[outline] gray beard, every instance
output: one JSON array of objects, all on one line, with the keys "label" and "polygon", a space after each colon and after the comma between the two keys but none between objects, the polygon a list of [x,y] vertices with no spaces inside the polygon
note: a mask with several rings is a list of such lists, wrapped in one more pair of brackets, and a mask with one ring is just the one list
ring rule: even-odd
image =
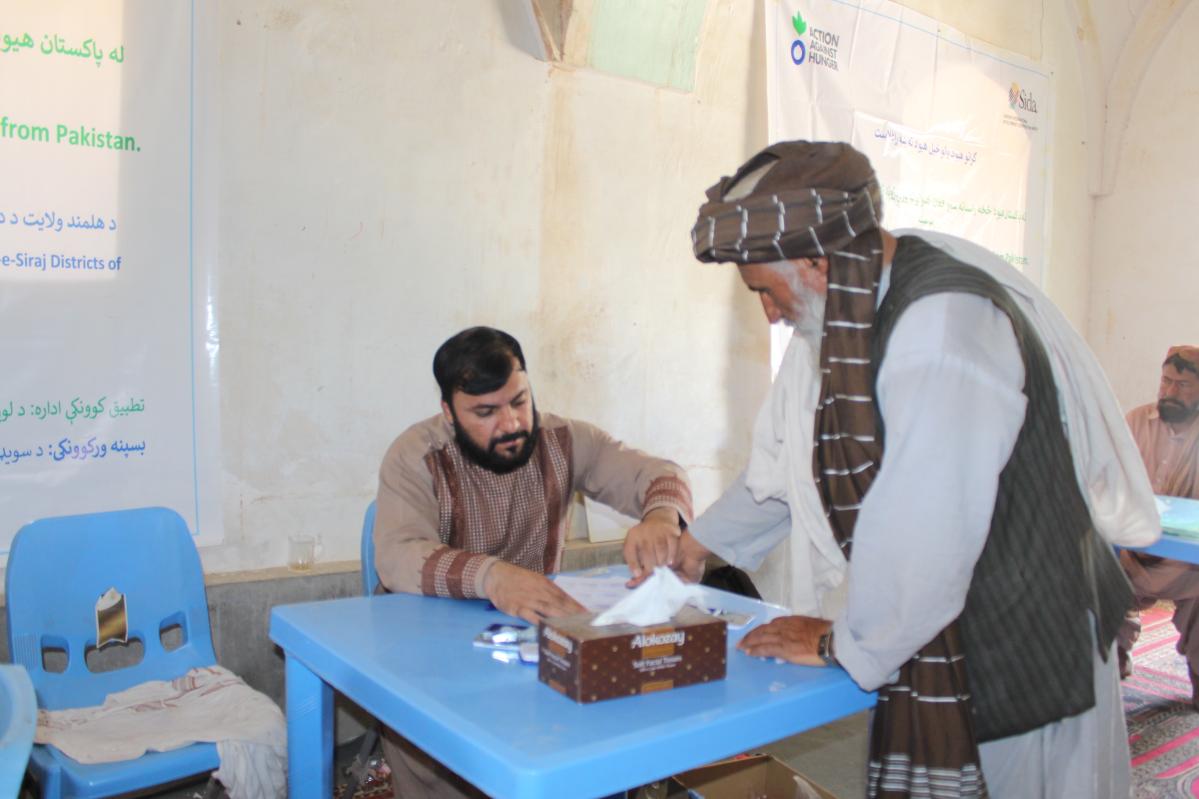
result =
[{"label": "gray beard", "polygon": [[[784,322],[806,341],[818,356],[823,339],[826,298],[804,286],[794,271],[783,273],[796,299]],[[797,318],[799,321],[792,321],[791,317]]]}]

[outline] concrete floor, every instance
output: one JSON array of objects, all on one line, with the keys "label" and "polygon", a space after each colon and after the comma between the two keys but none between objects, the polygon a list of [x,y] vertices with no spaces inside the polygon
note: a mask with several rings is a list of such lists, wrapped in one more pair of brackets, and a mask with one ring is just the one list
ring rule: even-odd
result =
[{"label": "concrete floor", "polygon": [[[864,711],[836,722],[755,750],[772,754],[840,799],[857,799],[864,796],[868,737],[868,713]],[[149,795],[157,799],[199,799],[203,796],[205,781],[201,780]],[[350,762],[357,751],[356,741],[338,747],[335,777],[341,780],[342,768]]]},{"label": "concrete floor", "polygon": [[865,711],[760,749],[775,756],[840,799],[857,799],[865,796],[868,747],[868,729],[869,711]]}]

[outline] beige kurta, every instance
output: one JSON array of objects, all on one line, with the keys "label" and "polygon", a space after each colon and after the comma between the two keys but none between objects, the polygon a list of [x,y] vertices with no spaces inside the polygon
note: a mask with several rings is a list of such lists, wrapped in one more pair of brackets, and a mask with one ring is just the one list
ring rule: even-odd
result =
[{"label": "beige kurta", "polygon": [[1147,470],[1155,494],[1199,499],[1199,417],[1192,418],[1189,423],[1177,429],[1161,420],[1155,402],[1132,409],[1126,418]]},{"label": "beige kurta", "polygon": [[454,597],[482,597],[485,574],[497,558],[539,573],[554,573],[559,568],[571,496],[576,490],[636,519],[658,507],[672,508],[687,525],[692,521],[690,486],[682,467],[626,446],[589,423],[542,413],[539,441],[527,465],[502,475],[469,461],[455,441],[453,427],[440,414],[411,426],[392,443],[381,465],[374,536],[376,566],[382,585],[390,591]]}]

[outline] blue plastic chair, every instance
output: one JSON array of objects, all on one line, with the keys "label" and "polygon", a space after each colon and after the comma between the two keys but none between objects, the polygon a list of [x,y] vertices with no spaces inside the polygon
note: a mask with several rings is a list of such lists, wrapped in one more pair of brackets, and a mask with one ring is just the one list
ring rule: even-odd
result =
[{"label": "blue plastic chair", "polygon": [[[22,527],[12,542],[6,573],[8,635],[13,661],[25,667],[34,686],[40,707],[53,710],[102,704],[107,695],[147,681],[173,679],[196,667],[215,665],[202,570],[194,542],[181,516],[165,507],[138,509],[42,519]],[[80,763],[51,746],[35,745],[28,766],[44,797],[103,797],[142,789],[215,770],[220,765],[215,744],[203,742],[168,752],[150,752],[135,760],[89,765]],[[105,672],[91,672],[84,657],[96,644],[95,602],[111,587],[126,595],[128,641],[141,641],[144,657],[134,665]],[[163,633],[177,629],[183,642],[169,651],[163,644]],[[62,672],[45,668],[44,652],[66,661]],[[217,783],[210,779],[209,794]]]},{"label": "blue plastic chair", "polygon": [[373,530],[376,512],[376,501],[371,501],[366,510],[363,523],[360,546],[361,568],[364,596],[372,596],[379,581],[374,562]]},{"label": "blue plastic chair", "polygon": [[14,797],[18,796],[30,755],[37,722],[37,705],[33,686],[26,671],[22,666],[14,664],[0,664],[0,797]]},{"label": "blue plastic chair", "polygon": [[[376,512],[376,501],[371,501],[367,507],[364,517],[360,542],[361,577],[364,595],[368,597],[373,595],[379,580],[375,565],[373,538],[373,530]],[[380,732],[377,720],[364,734],[358,752],[347,768],[347,784],[342,796],[353,796],[358,786],[365,781],[369,768],[369,762],[379,742]]]}]

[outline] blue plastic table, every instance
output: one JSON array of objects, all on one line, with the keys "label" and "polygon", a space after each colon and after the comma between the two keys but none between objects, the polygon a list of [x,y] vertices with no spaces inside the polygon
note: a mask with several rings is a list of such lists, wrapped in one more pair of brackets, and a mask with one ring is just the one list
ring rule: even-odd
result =
[{"label": "blue plastic table", "polygon": [[[573,702],[537,681],[536,666],[494,660],[491,652],[473,646],[473,637],[489,624],[510,619],[481,601],[440,599],[410,595],[387,595],[334,600],[276,607],[271,613],[270,636],[285,652],[290,797],[329,797],[332,790],[332,690],[336,689],[490,795],[507,799],[594,797],[607,795],[810,729],[872,706],[876,696],[858,688],[842,669],[802,667],[758,660],[732,650],[743,631],[729,631],[728,677],[723,681],[584,705]],[[755,612],[761,622],[770,606],[731,595],[729,608]]]},{"label": "blue plastic table", "polygon": [[0,797],[17,797],[30,755],[37,721],[37,704],[33,685],[25,669],[21,665],[0,664]]},{"label": "blue plastic table", "polygon": [[1157,496],[1157,500],[1164,506],[1161,515],[1163,534],[1157,543],[1138,551],[1159,556],[1199,564],[1199,500],[1175,497]]}]

